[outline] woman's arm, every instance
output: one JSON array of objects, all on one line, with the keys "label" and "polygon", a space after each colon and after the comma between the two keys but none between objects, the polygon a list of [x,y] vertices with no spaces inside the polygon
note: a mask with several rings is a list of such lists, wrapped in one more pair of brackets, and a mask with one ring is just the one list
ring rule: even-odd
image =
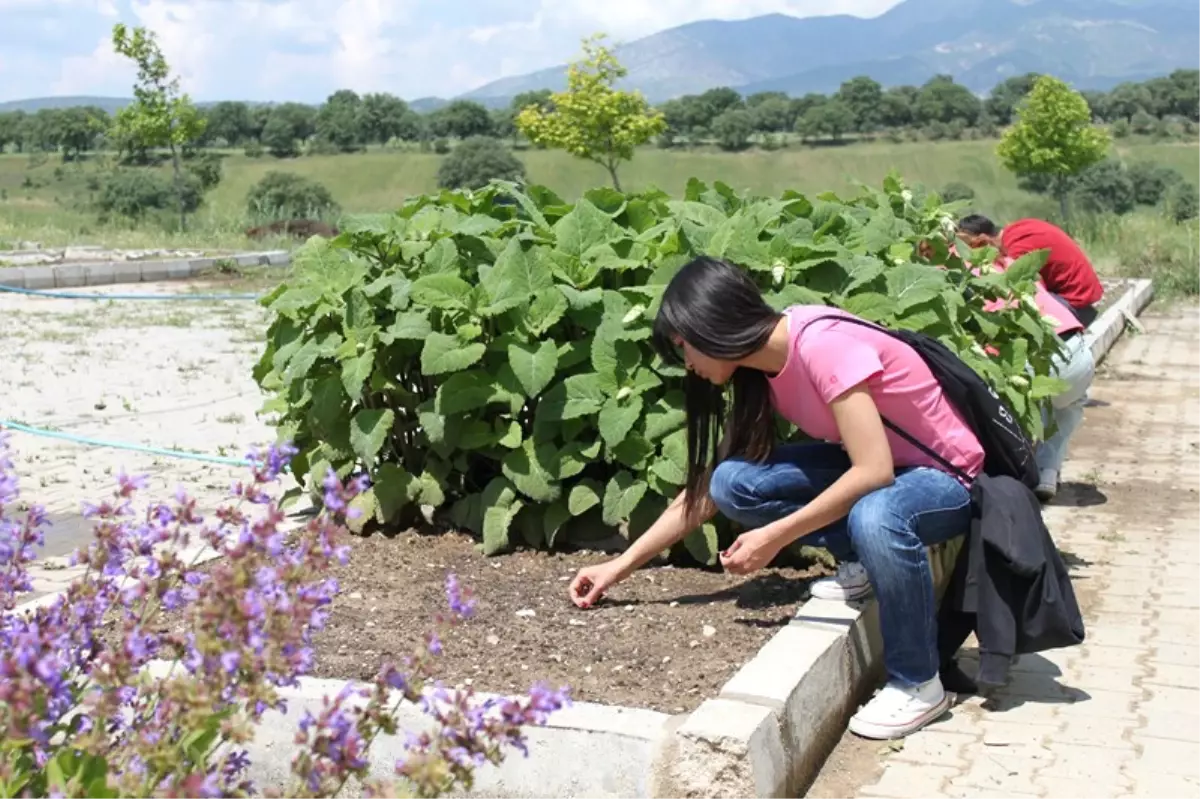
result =
[{"label": "woman's arm", "polygon": [[872,397],[864,382],[860,383],[833,400],[829,405],[852,465],[842,476],[805,506],[791,514],[762,528],[742,535],[721,557],[726,570],[744,575],[766,566],[785,546],[846,516],[856,501],[872,491],[890,485],[894,480],[894,463],[882,420]]},{"label": "woman's arm", "polygon": [[609,587],[625,579],[657,554],[667,549],[683,538],[689,531],[711,519],[717,511],[709,498],[705,497],[694,517],[689,518],[686,511],[685,494],[681,492],[648,530],[623,553],[610,561],[581,569],[576,575],[569,588],[569,594],[573,602],[581,608],[591,607]]}]

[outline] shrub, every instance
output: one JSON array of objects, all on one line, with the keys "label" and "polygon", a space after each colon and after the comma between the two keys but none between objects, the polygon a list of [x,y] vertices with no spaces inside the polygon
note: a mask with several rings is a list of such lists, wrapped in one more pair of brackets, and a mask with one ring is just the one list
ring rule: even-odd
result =
[{"label": "shrub", "polygon": [[[375,480],[361,507],[378,524],[409,523],[419,505],[447,508],[454,525],[481,534],[485,553],[501,552],[521,541],[536,546],[588,541],[617,527],[630,537],[639,535],[683,485],[686,456],[681,370],[664,364],[649,348],[650,326],[665,284],[683,264],[699,253],[728,258],[749,269],[777,308],[800,302],[830,303],[888,325],[920,329],[940,337],[993,384],[1032,432],[1042,431],[1037,405],[1060,385],[1046,376],[1056,337],[1025,303],[992,315],[962,297],[1030,296],[1041,261],[1033,255],[1003,273],[974,277],[948,249],[952,212],[889,177],[885,191],[866,191],[850,202],[786,192],[778,199],[738,195],[725,185],[690,180],[683,201],[656,191],[625,195],[608,188],[590,190],[573,207],[544,187],[496,183],[471,194],[448,191],[407,201],[387,226],[344,232],[338,248],[313,242],[297,253],[289,280],[262,301],[274,315],[254,377],[271,397],[263,411],[280,414],[281,431],[301,449],[293,467],[296,479],[366,469]],[[709,524],[682,544],[701,562],[715,562],[717,529]],[[921,240],[932,241],[937,266],[910,262]],[[1002,353],[993,361],[977,346],[987,343]],[[975,260],[988,273],[986,251]],[[1026,366],[1037,374],[1030,389]]]},{"label": "shrub", "polygon": [[340,209],[327,188],[317,182],[294,173],[271,170],[247,194],[247,208],[251,218],[278,220],[317,217],[329,217],[337,215]]},{"label": "shrub", "polygon": [[1072,182],[1072,195],[1076,203],[1081,210],[1092,212],[1108,212],[1120,215],[1133,210],[1135,203],[1134,186],[1123,164],[1113,159],[1108,159],[1092,166],[1080,173]]},{"label": "shrub", "polygon": [[[114,215],[137,221],[153,211],[178,211],[176,188],[171,177],[146,168],[122,168],[116,170],[104,180],[102,190],[96,201],[97,209],[105,216]],[[184,173],[180,184],[183,194],[185,211],[189,213],[195,211],[201,203],[203,192],[200,182],[193,174]]]},{"label": "shrub", "polygon": [[1172,184],[1165,193],[1164,204],[1168,216],[1177,222],[1183,222],[1197,218],[1200,214],[1200,195],[1195,184],[1181,178],[1179,181]]},{"label": "shrub", "polygon": [[222,159],[219,154],[212,152],[203,152],[190,161],[187,168],[197,179],[203,191],[208,191],[217,186],[222,178]]},{"label": "shrub", "polygon": [[1182,175],[1176,170],[1150,162],[1134,162],[1126,167],[1126,171],[1133,188],[1134,200],[1137,204],[1152,206],[1157,205],[1162,200],[1167,189],[1172,185],[1183,180]]},{"label": "shrub", "polygon": [[1114,138],[1126,138],[1132,133],[1131,125],[1127,119],[1121,118],[1112,123],[1111,128],[1111,132]]},{"label": "shrub", "polygon": [[449,140],[445,137],[439,137],[433,141],[433,151],[437,154],[445,155],[451,152],[451,148]]},{"label": "shrub", "polygon": [[244,154],[246,157],[255,159],[260,158],[264,155],[264,149],[262,144],[257,140],[252,140],[244,146]]},{"label": "shrub", "polygon": [[[181,490],[170,502],[151,502],[139,513],[134,504],[145,479],[120,475],[112,497],[85,510],[95,523],[95,541],[73,557],[87,569],[57,600],[28,611],[16,604],[33,587],[28,568],[44,540],[48,517],[36,504],[17,516],[18,486],[5,438],[0,434],[0,662],[5,701],[0,704],[0,768],[6,795],[56,796],[244,796],[256,793],[248,779],[249,759],[244,748],[269,710],[287,711],[279,688],[295,684],[314,662],[310,635],[323,626],[338,584],[327,575],[335,564],[346,562],[345,525],[349,505],[366,485],[362,478],[324,480],[324,511],[292,535],[279,528],[284,515],[268,492],[295,450],[285,445],[251,455],[250,479],[234,484],[231,501],[206,523],[195,512],[195,502]],[[395,734],[399,695],[430,715],[434,734],[414,737],[394,771],[417,795],[436,796],[471,780],[474,766],[502,761],[508,747],[525,748],[521,725],[542,723],[565,702],[565,694],[536,685],[527,696],[492,704],[476,700],[470,692],[431,686],[439,643],[434,629],[401,670],[386,662],[366,692],[348,685],[314,717],[307,712],[297,725],[288,796],[333,796],[351,776],[361,781],[369,775],[371,747],[378,734]],[[474,602],[449,574],[447,592],[451,624],[471,616]],[[202,571],[180,558],[188,542],[202,542],[224,555]],[[172,612],[183,628],[177,632],[157,614]],[[392,786],[380,785],[376,795],[396,795]],[[155,661],[172,663],[170,668],[152,672]]]},{"label": "shrub", "polygon": [[444,188],[478,189],[486,185],[491,180],[523,181],[525,176],[524,165],[499,140],[484,136],[476,136],[464,140],[442,162],[438,171],[438,185]]},{"label": "shrub", "polygon": [[976,195],[975,191],[969,186],[960,182],[951,182],[944,187],[940,193],[942,200],[948,203],[950,202],[967,201],[974,199]]}]

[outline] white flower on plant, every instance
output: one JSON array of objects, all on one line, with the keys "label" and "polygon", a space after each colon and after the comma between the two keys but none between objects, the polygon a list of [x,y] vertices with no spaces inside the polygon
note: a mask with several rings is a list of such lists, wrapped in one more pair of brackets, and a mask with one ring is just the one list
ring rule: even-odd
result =
[{"label": "white flower on plant", "polygon": [[943,211],[939,216],[939,224],[944,234],[948,237],[952,238],[957,232],[957,225],[952,214]]},{"label": "white flower on plant", "polygon": [[618,392],[616,399],[619,401],[623,400],[629,396],[632,392],[632,389],[627,386],[621,388]]},{"label": "white flower on plant", "polygon": [[785,274],[785,268],[784,264],[778,262],[772,267],[771,272],[774,284],[777,286],[782,284]]},{"label": "white flower on plant", "polygon": [[911,203],[913,199],[913,195],[911,191],[905,188],[901,193],[902,199],[907,203]]},{"label": "white flower on plant", "polygon": [[622,324],[627,325],[641,317],[645,310],[645,305],[639,304],[634,306],[626,313],[622,319]]}]

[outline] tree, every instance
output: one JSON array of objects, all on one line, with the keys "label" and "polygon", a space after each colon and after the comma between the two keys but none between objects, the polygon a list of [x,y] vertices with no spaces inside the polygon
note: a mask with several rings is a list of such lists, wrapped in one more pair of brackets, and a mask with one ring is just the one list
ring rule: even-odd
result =
[{"label": "tree", "polygon": [[487,109],[477,102],[466,100],[457,100],[427,115],[430,132],[436,137],[452,136],[462,139],[480,135],[487,136],[492,134],[492,119]]},{"label": "tree", "polygon": [[851,112],[854,118],[854,129],[862,134],[874,130],[879,126],[883,91],[880,84],[868,76],[859,76],[841,84],[840,88],[834,96],[835,100],[843,103]]},{"label": "tree", "polygon": [[790,100],[786,97],[776,97],[772,96],[762,100],[749,107],[754,128],[759,131],[773,133],[791,130],[795,123]]},{"label": "tree", "polygon": [[1180,69],[1171,73],[1169,78],[1173,86],[1173,94],[1169,112],[1194,121],[1200,121],[1200,69]]},{"label": "tree", "polygon": [[710,124],[722,114],[728,111],[745,108],[742,96],[734,89],[722,86],[709,89],[696,97],[696,101],[703,109],[705,123]]},{"label": "tree", "polygon": [[745,104],[748,109],[756,109],[762,104],[769,101],[778,101],[789,102],[790,99],[786,93],[781,91],[764,91],[750,95],[745,98]]},{"label": "tree", "polygon": [[884,92],[881,102],[879,114],[880,122],[884,127],[893,128],[901,128],[911,126],[915,120],[914,116],[916,101],[919,91],[918,87],[906,85],[902,86],[891,87]]},{"label": "tree", "polygon": [[217,103],[208,110],[206,131],[210,136],[223,140],[225,144],[232,147],[242,145],[245,141],[257,137],[261,130],[255,131],[254,124],[249,106],[242,102],[223,101]]},{"label": "tree", "polygon": [[94,106],[78,106],[62,109],[58,117],[57,141],[62,150],[63,161],[69,161],[93,149],[96,139],[110,124],[108,114],[101,108]]},{"label": "tree", "polygon": [[573,155],[599,164],[607,170],[615,188],[620,189],[617,167],[621,162],[632,159],[635,149],[665,130],[666,122],[662,114],[651,108],[641,93],[614,89],[614,84],[628,72],[601,42],[602,36],[584,40],[583,58],[568,67],[568,85],[566,91],[552,94],[553,111],[546,111],[535,104],[525,108],[517,115],[517,126],[532,143],[565,150]]},{"label": "tree", "polygon": [[438,185],[443,188],[453,188],[480,189],[493,179],[523,182],[525,178],[524,165],[497,139],[478,135],[461,142],[442,162],[438,171]]},{"label": "tree", "polygon": [[748,146],[755,129],[754,124],[754,118],[751,112],[740,108],[735,108],[724,112],[714,119],[712,126],[712,130],[720,148],[727,151],[735,151],[744,149]]},{"label": "tree", "polygon": [[957,119],[968,125],[972,125],[977,122],[982,106],[980,99],[964,86],[954,82],[953,78],[947,75],[938,75],[929,80],[919,91],[916,101],[916,117],[918,123],[926,125],[936,121],[948,124]]},{"label": "tree", "polygon": [[360,111],[360,121],[361,131],[364,141],[385,144],[395,138],[406,140],[416,140],[420,124],[418,116],[405,101],[389,93],[372,93],[363,95]]},{"label": "tree", "polygon": [[1017,106],[1017,122],[1006,131],[996,151],[1005,167],[1018,176],[1041,176],[1050,180],[1052,193],[1058,198],[1064,219],[1069,216],[1068,198],[1071,178],[1104,159],[1110,143],[1107,133],[1091,123],[1091,112],[1084,98],[1062,81],[1049,75],[1037,78],[1029,95]]},{"label": "tree", "polygon": [[1118,85],[1109,92],[1107,102],[1110,119],[1122,118],[1131,123],[1138,111],[1145,111],[1151,103],[1149,92],[1140,84],[1127,82]]},{"label": "tree", "polygon": [[298,143],[305,141],[314,134],[316,113],[313,108],[299,103],[290,102],[281,104],[272,108],[263,128],[260,138],[262,145],[268,148],[272,155],[280,158],[296,156],[299,152]]},{"label": "tree", "polygon": [[853,130],[855,121],[853,113],[843,102],[834,100],[811,108],[797,123],[796,129],[805,139],[816,138],[822,135],[829,135],[834,141],[839,141],[844,133]]},{"label": "tree", "polygon": [[122,22],[113,26],[112,41],[116,53],[134,61],[137,66],[137,80],[134,86],[134,101],[117,113],[113,128],[127,140],[145,149],[167,146],[170,153],[181,228],[185,228],[189,204],[180,157],[180,148],[198,138],[204,131],[205,121],[197,111],[188,94],[180,92],[178,77],[173,77],[153,33],[139,26],[129,30]]},{"label": "tree", "polygon": [[320,140],[327,143],[342,152],[352,152],[360,149],[366,140],[362,112],[362,100],[355,91],[343,89],[333,93],[319,110],[315,122],[316,134]]},{"label": "tree", "polygon": [[1005,126],[1011,123],[1016,106],[1031,90],[1038,75],[1037,73],[1027,73],[1023,75],[1010,77],[993,88],[984,105],[984,110],[998,125]]}]

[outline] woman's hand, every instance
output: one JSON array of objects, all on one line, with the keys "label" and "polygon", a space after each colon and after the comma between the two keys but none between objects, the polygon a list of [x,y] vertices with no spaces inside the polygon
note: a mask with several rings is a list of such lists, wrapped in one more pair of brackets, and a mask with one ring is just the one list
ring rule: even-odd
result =
[{"label": "woman's hand", "polygon": [[604,563],[586,567],[579,570],[572,581],[569,588],[569,596],[576,606],[585,609],[592,607],[603,595],[606,590],[624,577],[622,565],[616,559]]},{"label": "woman's hand", "polygon": [[740,575],[750,574],[767,566],[776,556],[782,548],[779,537],[769,528],[764,527],[746,532],[739,536],[728,549],[720,554],[720,562],[728,572]]}]

